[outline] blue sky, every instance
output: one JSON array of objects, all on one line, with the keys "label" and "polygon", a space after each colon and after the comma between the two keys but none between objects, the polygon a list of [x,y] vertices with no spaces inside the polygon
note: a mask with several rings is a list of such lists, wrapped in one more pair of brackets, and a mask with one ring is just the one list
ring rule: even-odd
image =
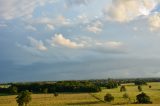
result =
[{"label": "blue sky", "polygon": [[143,77],[160,77],[160,51],[159,47],[160,43],[160,0],[19,0],[1,0],[0,3],[0,76],[0,82],[25,81],[63,80],[86,79],[118,78]]}]

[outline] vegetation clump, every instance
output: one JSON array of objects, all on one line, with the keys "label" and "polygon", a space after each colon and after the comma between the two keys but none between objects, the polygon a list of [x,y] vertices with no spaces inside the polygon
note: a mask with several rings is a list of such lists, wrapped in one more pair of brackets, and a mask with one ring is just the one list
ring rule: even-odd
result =
[{"label": "vegetation clump", "polygon": [[104,97],[104,101],[109,102],[114,101],[114,96],[112,96],[112,95],[108,93],[108,95],[107,93]]},{"label": "vegetation clump", "polygon": [[120,88],[120,92],[125,92],[126,90],[126,88],[123,84]]},{"label": "vegetation clump", "polygon": [[141,80],[139,79],[134,81],[135,85],[147,85],[147,82],[145,80]]},{"label": "vegetation clump", "polygon": [[137,103],[142,104],[149,104],[153,102],[150,101],[150,97],[146,94],[143,92],[142,93],[137,95],[136,98],[137,99]]},{"label": "vegetation clump", "polygon": [[106,85],[106,88],[109,89],[117,88],[118,87],[118,83],[114,80],[108,79],[108,81]]},{"label": "vegetation clump", "polygon": [[27,105],[31,100],[32,99],[31,96],[31,91],[30,93],[27,89],[26,91],[22,91],[16,98],[16,100],[18,104],[18,106],[24,106],[25,103],[25,106],[27,106]]},{"label": "vegetation clump", "polygon": [[138,91],[141,92],[142,90],[142,88],[139,84],[138,86]]}]

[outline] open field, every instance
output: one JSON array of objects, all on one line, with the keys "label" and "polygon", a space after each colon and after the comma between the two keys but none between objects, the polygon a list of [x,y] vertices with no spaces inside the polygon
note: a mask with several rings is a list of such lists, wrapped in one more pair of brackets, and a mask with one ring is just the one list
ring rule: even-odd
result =
[{"label": "open field", "polygon": [[[149,84],[146,86],[142,86],[143,91],[150,96],[153,103],[154,104],[147,104],[144,105],[140,104],[129,104],[129,101],[122,98],[122,96],[124,93],[125,92],[120,92],[119,88],[113,89],[103,89],[102,92],[94,93],[84,93],[72,94],[68,93],[64,94],[59,94],[59,96],[55,98],[53,94],[32,94],[32,100],[29,106],[77,106],[81,105],[86,106],[109,106],[113,105],[122,106],[160,106],[160,83],[147,83]],[[0,106],[17,106],[17,104],[15,99],[16,95],[12,95],[14,96],[0,96]],[[129,95],[131,99],[131,102],[134,102],[135,100],[136,95],[139,94],[137,87],[132,84],[127,84],[126,86],[127,92]],[[115,100],[109,104],[103,102],[103,98],[106,93],[111,93],[115,98]],[[149,88],[148,85],[150,85],[153,87],[151,88]]]}]

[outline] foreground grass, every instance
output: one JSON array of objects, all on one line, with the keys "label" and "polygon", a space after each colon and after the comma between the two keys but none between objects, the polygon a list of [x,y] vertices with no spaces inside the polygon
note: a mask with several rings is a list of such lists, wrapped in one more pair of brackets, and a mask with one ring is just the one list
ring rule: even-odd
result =
[{"label": "foreground grass", "polygon": [[[143,91],[148,94],[153,102],[153,104],[144,104],[146,105],[138,104],[129,104],[129,102],[128,100],[122,98],[122,96],[124,93],[119,91],[119,88],[113,89],[103,89],[102,92],[96,93],[90,93],[92,94],[87,93],[69,94],[59,94],[59,96],[55,98],[53,94],[32,94],[32,102],[28,105],[31,106],[82,106],[80,105],[87,106],[109,106],[113,105],[122,106],[160,106],[160,83],[149,83],[147,84],[152,86],[152,88],[150,88],[147,86],[142,86]],[[17,106],[16,100],[15,99],[16,95],[12,95],[14,96],[0,96],[0,106]],[[137,87],[132,84],[127,84],[126,86],[127,92],[132,100],[130,102],[134,102],[136,98],[135,98],[137,94],[139,94]],[[111,93],[115,98],[115,100],[110,104],[105,103],[103,102],[103,98],[106,93]]]}]

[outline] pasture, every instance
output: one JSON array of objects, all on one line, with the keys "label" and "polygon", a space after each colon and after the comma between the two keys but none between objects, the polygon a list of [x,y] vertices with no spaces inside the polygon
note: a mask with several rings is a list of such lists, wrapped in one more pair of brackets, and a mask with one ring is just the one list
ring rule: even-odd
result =
[{"label": "pasture", "polygon": [[[142,86],[143,92],[144,92],[151,97],[151,102],[152,100],[153,104],[143,104],[145,105],[139,104],[130,104],[133,103],[135,100],[136,102],[136,95],[140,93],[135,85],[131,83],[127,84],[125,84],[127,90],[126,93],[128,93],[130,98],[130,102],[128,99],[124,99],[123,96],[124,92],[120,92],[120,88],[119,87],[114,89],[104,89],[100,92],[96,93],[63,93],[59,94],[56,98],[53,94],[32,94],[32,100],[29,104],[28,106],[109,106],[113,105],[118,106],[160,106],[160,83],[156,82],[151,82],[153,83],[148,83],[148,85],[146,85]],[[5,95],[6,96],[0,96],[0,106],[17,106],[16,99],[16,95],[9,96]],[[111,93],[115,98],[115,100],[110,103],[107,103],[103,101],[103,99],[106,93]],[[150,85],[153,87],[149,88],[149,86]]]}]

